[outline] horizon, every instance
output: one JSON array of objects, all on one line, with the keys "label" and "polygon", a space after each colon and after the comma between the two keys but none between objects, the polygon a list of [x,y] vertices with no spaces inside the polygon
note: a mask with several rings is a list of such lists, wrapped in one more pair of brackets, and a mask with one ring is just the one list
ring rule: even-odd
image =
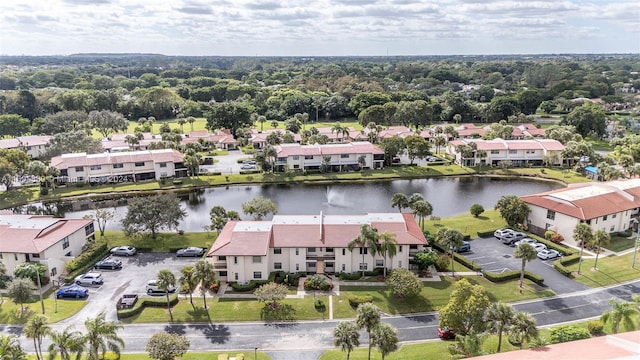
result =
[{"label": "horizon", "polygon": [[320,0],[310,3],[299,0],[282,3],[271,0],[222,0],[214,5],[202,0],[20,0],[0,3],[0,55],[5,56],[66,56],[74,54],[116,54],[149,53],[174,56],[278,57],[482,56],[552,54],[634,54],[640,52],[640,2],[628,0],[544,0],[532,1],[498,0]]}]

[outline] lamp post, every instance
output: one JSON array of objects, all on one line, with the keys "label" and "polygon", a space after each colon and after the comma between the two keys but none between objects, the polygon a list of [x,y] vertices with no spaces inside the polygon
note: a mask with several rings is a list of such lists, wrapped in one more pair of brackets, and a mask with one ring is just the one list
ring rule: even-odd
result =
[{"label": "lamp post", "polygon": [[254,360],[257,360],[257,352],[258,348],[256,346],[254,349]]},{"label": "lamp post", "polygon": [[632,263],[632,268],[635,268],[636,259],[637,255],[640,237],[640,225],[637,230],[637,235],[635,243],[633,258]]},{"label": "lamp post", "polygon": [[39,269],[38,265],[35,265],[36,275],[37,279],[37,283],[39,295],[39,299],[41,304],[42,313],[44,316],[45,312],[45,309],[43,300],[42,289],[41,281],[39,273]]}]

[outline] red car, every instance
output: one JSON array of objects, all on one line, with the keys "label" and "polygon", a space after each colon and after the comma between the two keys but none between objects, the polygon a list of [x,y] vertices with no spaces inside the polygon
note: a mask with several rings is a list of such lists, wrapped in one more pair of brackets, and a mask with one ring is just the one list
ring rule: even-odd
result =
[{"label": "red car", "polygon": [[454,332],[446,327],[442,327],[444,328],[439,328],[437,329],[438,337],[443,340],[451,340],[455,339],[456,336]]}]

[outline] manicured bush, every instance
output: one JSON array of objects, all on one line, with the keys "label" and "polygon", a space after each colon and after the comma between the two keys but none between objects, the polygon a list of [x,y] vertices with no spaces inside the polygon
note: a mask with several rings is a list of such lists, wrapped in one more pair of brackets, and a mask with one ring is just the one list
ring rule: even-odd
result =
[{"label": "manicured bush", "polygon": [[555,243],[560,243],[564,241],[564,237],[561,235],[557,233],[553,233],[555,234],[551,235],[550,240],[554,242]]},{"label": "manicured bush", "polygon": [[[139,314],[147,307],[167,307],[167,302],[165,297],[141,297],[132,308],[128,309],[117,309],[117,315],[118,319],[122,319],[134,316]],[[174,294],[170,296],[169,303],[171,307],[175,306],[179,302],[178,295]]]},{"label": "manicured bush", "polygon": [[539,242],[547,246],[547,248],[556,250],[556,251],[560,252],[561,255],[565,256],[574,254],[578,251],[573,248],[566,246],[562,244],[556,243],[550,240],[534,236],[530,236],[534,238]]},{"label": "manicured bush", "polygon": [[599,320],[592,320],[587,323],[587,328],[589,332],[592,336],[597,336],[603,334],[604,324]]},{"label": "manicured bush", "polygon": [[361,278],[362,274],[361,272],[357,272],[349,273],[341,272],[339,275],[339,279],[345,281],[353,281],[358,280]]},{"label": "manicured bush", "polygon": [[88,243],[88,247],[77,257],[66,264],[66,270],[68,274],[65,278],[65,282],[70,283],[78,275],[84,272],[89,268],[97,261],[107,255],[109,251],[106,242],[93,241]]},{"label": "manicured bush", "polygon": [[577,254],[570,255],[554,261],[553,266],[557,271],[568,277],[571,277],[571,270],[567,267],[578,262],[580,258],[580,253],[575,253]]},{"label": "manicured bush", "polygon": [[483,238],[493,237],[494,235],[495,230],[490,230],[492,231],[481,232],[477,232],[478,236],[478,237]]},{"label": "manicured bush", "polygon": [[551,343],[554,344],[572,341],[577,340],[590,338],[591,336],[588,331],[589,330],[573,325],[563,325],[563,326],[552,328],[550,332],[551,338]]},{"label": "manicured bush", "polygon": [[351,307],[356,308],[361,304],[364,303],[371,302],[373,301],[373,297],[369,295],[358,296],[356,295],[350,295],[348,299],[349,303]]},{"label": "manicured bush", "polygon": [[437,271],[446,271],[450,263],[450,257],[444,254],[441,254],[436,262],[435,266]]},{"label": "manicured bush", "polygon": [[333,285],[329,279],[321,275],[316,274],[308,278],[304,283],[304,289],[307,291],[312,291],[316,290],[325,291],[329,291],[333,289]]},{"label": "manicured bush", "polygon": [[247,292],[252,291],[259,286],[265,284],[269,282],[268,280],[252,280],[245,284],[240,284],[236,282],[229,282],[228,285],[236,292]]},{"label": "manicured bush", "polygon": [[[488,271],[482,271],[485,278],[492,282],[500,282],[512,280],[521,278],[520,277],[521,272],[517,270],[510,271],[506,271],[501,273],[497,273]],[[544,281],[543,277],[537,274],[527,271],[525,271],[524,277],[530,280],[539,285],[542,285]]]}]

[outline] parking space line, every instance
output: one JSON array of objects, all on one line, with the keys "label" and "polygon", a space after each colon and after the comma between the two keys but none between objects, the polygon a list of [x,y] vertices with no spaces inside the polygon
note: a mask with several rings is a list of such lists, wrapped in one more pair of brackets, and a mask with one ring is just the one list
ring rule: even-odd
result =
[{"label": "parking space line", "polygon": [[483,263],[479,263],[480,266],[484,266],[489,265],[497,263],[495,261],[493,262]]}]

